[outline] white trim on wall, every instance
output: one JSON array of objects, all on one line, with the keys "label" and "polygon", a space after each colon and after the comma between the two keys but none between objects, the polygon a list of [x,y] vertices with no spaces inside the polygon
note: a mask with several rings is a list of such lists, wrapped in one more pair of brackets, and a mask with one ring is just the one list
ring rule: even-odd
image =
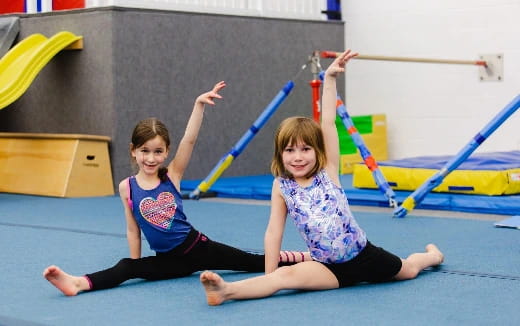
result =
[{"label": "white trim on wall", "polygon": [[327,9],[326,0],[221,0],[86,0],[86,7],[117,6],[139,8],[145,8],[197,12],[204,12],[222,14],[265,17],[285,18],[311,20],[327,20],[326,16],[320,12]]}]

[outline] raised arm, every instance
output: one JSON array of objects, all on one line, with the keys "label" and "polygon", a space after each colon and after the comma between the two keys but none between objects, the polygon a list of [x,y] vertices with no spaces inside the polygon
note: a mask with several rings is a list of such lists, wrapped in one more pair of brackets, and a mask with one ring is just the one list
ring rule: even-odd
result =
[{"label": "raised arm", "polygon": [[204,93],[197,97],[193,109],[192,113],[188,121],[185,132],[178,146],[177,151],[173,159],[168,166],[168,172],[178,190],[180,188],[180,182],[191,157],[193,149],[199,133],[202,122],[205,105],[215,105],[214,100],[215,98],[220,99],[223,97],[217,93],[226,86],[225,81],[220,81],[215,85],[211,91]]},{"label": "raised arm", "polygon": [[336,114],[337,88],[336,83],[336,78],[340,73],[344,73],[347,62],[358,54],[350,50],[346,50],[333,61],[327,69],[325,73],[324,79],[322,101],[322,106],[321,125],[324,138],[327,160],[327,170],[332,178],[338,175],[339,171],[339,142],[336,125],[335,126]]}]

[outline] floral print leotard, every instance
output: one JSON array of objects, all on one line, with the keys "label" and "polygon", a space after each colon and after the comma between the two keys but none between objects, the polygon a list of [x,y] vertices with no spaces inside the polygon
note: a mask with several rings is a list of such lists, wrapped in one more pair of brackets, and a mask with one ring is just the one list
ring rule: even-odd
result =
[{"label": "floral print leotard", "polygon": [[350,210],[347,198],[343,189],[334,184],[325,171],[321,170],[313,178],[312,184],[307,187],[301,187],[295,180],[279,177],[280,188],[288,209],[288,213],[292,218],[300,234],[308,246],[311,255],[314,260],[325,263],[340,263],[350,260],[359,254],[366,247],[367,240],[365,232],[359,227]]}]

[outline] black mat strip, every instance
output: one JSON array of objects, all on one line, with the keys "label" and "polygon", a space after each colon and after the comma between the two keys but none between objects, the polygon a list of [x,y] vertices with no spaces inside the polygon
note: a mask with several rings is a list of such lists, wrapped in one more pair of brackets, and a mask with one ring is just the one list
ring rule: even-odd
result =
[{"label": "black mat strip", "polygon": [[426,269],[425,272],[435,272],[449,274],[466,276],[470,276],[487,278],[502,279],[507,280],[520,281],[520,276],[506,275],[486,273],[475,272],[471,271],[465,271],[453,270],[438,268],[433,268],[431,269]]}]

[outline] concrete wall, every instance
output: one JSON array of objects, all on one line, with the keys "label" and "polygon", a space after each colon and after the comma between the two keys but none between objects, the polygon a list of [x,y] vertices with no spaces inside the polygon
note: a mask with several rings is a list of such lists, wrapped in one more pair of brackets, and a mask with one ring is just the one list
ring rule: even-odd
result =
[{"label": "concrete wall", "polygon": [[[229,85],[222,93],[224,99],[213,108],[208,108],[192,162],[185,175],[185,179],[203,179],[222,156],[230,150],[284,85],[298,73],[312,51],[320,49],[344,49],[344,26],[342,22],[289,20],[107,7],[101,8],[28,15],[21,15],[20,40],[35,32],[50,36],[61,30],[67,30],[84,37],[84,49],[79,51],[62,51],[42,70],[25,94],[14,103],[0,111],[0,131],[98,134],[112,137],[110,152],[115,185],[132,172],[128,150],[131,132],[136,122],[150,116],[157,116],[169,126],[174,152],[178,141],[182,135],[196,96],[210,89],[217,81],[225,80]],[[313,77],[308,67],[294,80],[296,85],[292,93],[244,151],[225,172],[224,176],[268,174],[274,130],[283,118],[293,115],[311,115],[311,92],[308,82]]]},{"label": "concrete wall", "polygon": [[[520,2],[512,0],[468,0],[446,1],[368,0],[364,1],[342,0],[343,17],[346,27],[346,45],[363,54],[469,60],[479,60],[479,55],[502,53],[504,58],[503,77],[502,81],[480,81],[477,66],[371,61],[352,61],[346,79],[346,90],[347,104],[351,114],[386,113],[388,122],[389,154],[392,159],[422,155],[450,155],[456,153],[501,110],[519,93],[520,77],[520,44],[518,35]],[[482,152],[520,150],[520,112],[516,112],[477,150]]]}]

